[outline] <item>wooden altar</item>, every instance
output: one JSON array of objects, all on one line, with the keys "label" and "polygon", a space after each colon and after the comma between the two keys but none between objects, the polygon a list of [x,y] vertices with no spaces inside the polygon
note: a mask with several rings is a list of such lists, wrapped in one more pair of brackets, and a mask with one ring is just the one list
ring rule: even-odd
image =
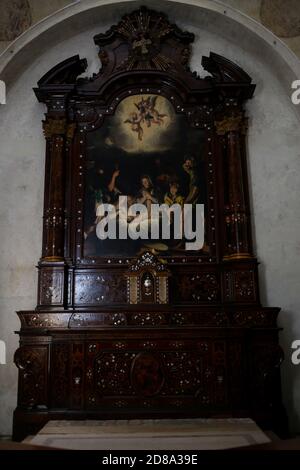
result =
[{"label": "wooden altar", "polygon": [[[278,344],[277,308],[262,307],[259,299],[258,264],[252,248],[246,153],[247,118],[244,111],[244,102],[252,97],[255,87],[247,73],[230,61],[214,53],[202,58],[203,78],[190,70],[189,63],[194,34],[182,31],[161,13],[142,8],[126,16],[106,33],[95,36],[94,41],[99,48],[100,72],[88,78],[80,78],[87,66],[87,60],[74,56],[60,63],[42,77],[34,91],[37,97],[47,108],[43,125],[46,143],[45,189],[42,256],[39,262],[38,299],[36,310],[17,312],[21,322],[20,346],[15,355],[15,362],[19,370],[18,404],[14,414],[14,438],[18,440],[36,432],[50,419],[102,419],[172,417],[251,417],[262,427],[284,434],[286,427],[285,413],[282,406],[279,367],[284,355]],[[175,193],[189,173],[189,189],[197,167],[202,178],[198,195],[205,207],[205,244],[202,250],[187,252],[173,245],[160,252],[160,246],[114,245],[101,244],[95,234],[96,205],[104,198],[112,200],[120,173],[133,182],[134,162],[128,175],[123,163],[132,161],[131,145],[136,145],[151,176],[143,176],[144,192],[151,187],[150,181],[172,185]],[[177,145],[186,145],[191,155],[181,162],[174,143],[174,167],[179,175],[183,164],[186,171],[178,182],[169,167],[155,171],[142,146],[150,132],[156,133],[177,123],[185,129]],[[118,155],[110,182],[104,177],[110,167],[109,154]],[[155,166],[160,169],[164,156],[156,148]],[[128,119],[121,117],[132,106]],[[115,133],[117,123],[123,130]],[[119,149],[125,132],[124,146]]]}]

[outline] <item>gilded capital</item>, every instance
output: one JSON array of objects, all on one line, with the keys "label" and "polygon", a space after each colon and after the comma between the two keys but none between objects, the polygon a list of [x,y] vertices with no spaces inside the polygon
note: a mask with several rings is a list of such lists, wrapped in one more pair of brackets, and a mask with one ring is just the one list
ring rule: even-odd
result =
[{"label": "gilded capital", "polygon": [[53,118],[49,118],[44,121],[43,122],[43,128],[44,134],[46,138],[50,138],[54,135],[59,135],[66,136],[67,140],[72,140],[73,137],[75,132],[76,124],[74,123],[67,123],[66,119],[64,118],[59,118],[55,119]]},{"label": "gilded capital", "polygon": [[51,118],[49,118],[44,121],[43,122],[43,128],[44,134],[46,138],[50,138],[54,135],[64,135],[66,131],[66,119],[64,118],[57,119]]},{"label": "gilded capital", "polygon": [[239,132],[243,134],[246,133],[247,127],[248,118],[244,117],[242,112],[241,112],[226,116],[221,120],[215,122],[216,131],[218,135],[224,135],[229,132]]}]

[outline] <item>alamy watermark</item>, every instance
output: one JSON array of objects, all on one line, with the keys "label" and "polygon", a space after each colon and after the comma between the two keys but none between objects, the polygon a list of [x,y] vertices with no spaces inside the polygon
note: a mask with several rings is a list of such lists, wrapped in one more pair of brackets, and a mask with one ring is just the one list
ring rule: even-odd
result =
[{"label": "alamy watermark", "polygon": [[0,80],[0,104],[6,104],[6,86],[4,81]]},{"label": "alamy watermark", "polygon": [[[294,350],[291,355],[291,361],[293,365],[299,365],[300,363],[300,340],[294,340],[291,345],[291,349]],[[291,100],[294,105],[299,105],[300,103],[300,80],[298,79],[299,80],[294,80],[291,85],[291,88],[294,90],[291,95]]]},{"label": "alamy watermark", "polygon": [[291,100],[294,105],[298,105],[300,102],[300,80],[294,80],[291,85],[291,88],[295,90],[296,91],[293,91],[291,96]]},{"label": "alamy watermark", "polygon": [[102,240],[110,239],[113,240],[117,239],[124,240],[129,238],[133,240],[142,239],[149,239],[153,240],[166,239],[171,239],[186,240],[185,245],[185,250],[199,250],[203,247],[204,241],[204,204],[184,204],[183,207],[179,204],[174,204],[170,206],[166,204],[151,203],[147,204],[137,203],[131,203],[131,199],[126,196],[119,196],[118,203],[114,204],[105,203],[98,205],[96,213],[97,218],[96,233],[97,237]]},{"label": "alamy watermark", "polygon": [[[6,364],[6,345],[4,341],[2,340],[0,340],[0,365],[2,365]],[[6,104],[6,89],[5,82],[1,80],[0,81],[0,104]]]},{"label": "alamy watermark", "polygon": [[291,357],[291,362],[295,365],[299,365],[300,363],[300,340],[294,340],[292,343],[291,348],[294,350]]},{"label": "alamy watermark", "polygon": [[6,363],[6,345],[4,341],[2,340],[0,340],[0,365],[5,365]]}]

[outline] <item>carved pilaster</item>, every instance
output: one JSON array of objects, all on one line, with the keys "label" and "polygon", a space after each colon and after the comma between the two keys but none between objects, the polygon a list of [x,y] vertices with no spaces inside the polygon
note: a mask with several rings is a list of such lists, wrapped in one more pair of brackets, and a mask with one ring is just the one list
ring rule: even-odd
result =
[{"label": "carved pilaster", "polygon": [[65,212],[65,180],[66,154],[68,146],[74,135],[75,127],[74,123],[68,123],[65,117],[54,117],[48,116],[43,123],[44,134],[47,142],[47,157],[46,155],[47,176],[45,197],[43,250],[42,255],[42,261],[64,261],[64,255]]},{"label": "carved pilaster", "polygon": [[217,134],[223,139],[224,146],[226,150],[225,155],[226,160],[225,165],[228,178],[227,193],[225,197],[225,233],[224,260],[249,258],[253,257],[251,251],[251,241],[249,225],[250,224],[249,217],[248,197],[246,193],[247,189],[245,185],[246,179],[244,172],[245,165],[244,158],[242,140],[247,128],[247,119],[239,108],[232,108],[223,119],[215,122],[216,130]]}]

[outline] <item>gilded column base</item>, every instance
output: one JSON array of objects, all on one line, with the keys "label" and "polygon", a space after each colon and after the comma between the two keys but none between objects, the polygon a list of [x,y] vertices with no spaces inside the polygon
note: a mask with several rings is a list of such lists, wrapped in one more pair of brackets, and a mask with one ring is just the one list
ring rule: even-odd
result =
[{"label": "gilded column base", "polygon": [[245,259],[252,259],[255,257],[249,253],[245,253],[241,252],[242,253],[234,253],[230,255],[225,255],[223,258],[224,261],[230,260]]},{"label": "gilded column base", "polygon": [[45,256],[47,257],[42,257],[40,261],[43,262],[43,261],[46,262],[59,262],[64,261],[64,257],[58,256]]}]

